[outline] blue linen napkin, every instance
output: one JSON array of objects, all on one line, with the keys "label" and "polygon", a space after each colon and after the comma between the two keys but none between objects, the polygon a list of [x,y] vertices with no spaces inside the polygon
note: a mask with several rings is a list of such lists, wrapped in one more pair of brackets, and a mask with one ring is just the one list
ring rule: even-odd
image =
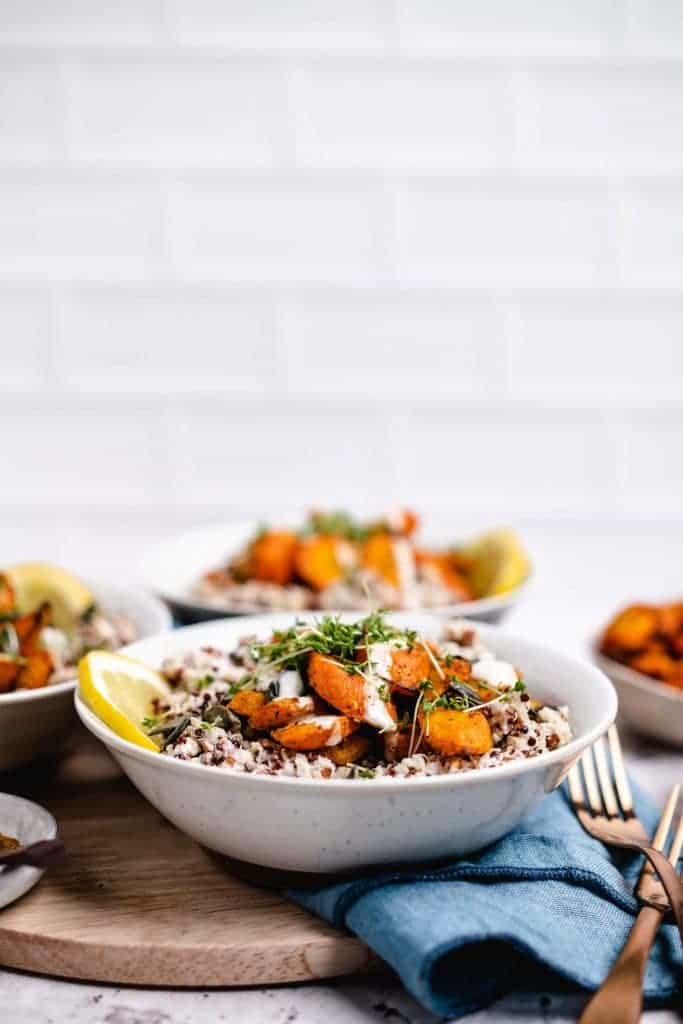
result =
[{"label": "blue linen napkin", "polygon": [[[545,799],[511,834],[479,853],[445,866],[370,871],[362,877],[287,891],[287,896],[331,923],[354,932],[399,974],[407,989],[427,1008],[440,1016],[457,1017],[483,1007],[507,991],[517,988],[542,968],[586,989],[593,990],[603,981],[626,938],[638,906],[632,894],[641,859],[618,852],[613,855],[584,832],[569,805],[563,788]],[[682,954],[679,936],[673,925],[662,927],[645,975],[645,999],[659,1005],[680,993]],[[636,789],[636,807],[645,826],[652,829],[659,816],[649,799]]]}]

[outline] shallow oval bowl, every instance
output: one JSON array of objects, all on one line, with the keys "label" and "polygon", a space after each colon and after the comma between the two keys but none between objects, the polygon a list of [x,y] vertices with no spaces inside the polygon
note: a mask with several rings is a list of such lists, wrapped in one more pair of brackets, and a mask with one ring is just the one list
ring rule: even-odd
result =
[{"label": "shallow oval bowl", "polygon": [[[20,690],[0,695],[0,771],[16,767],[40,757],[55,753],[62,747],[76,721],[73,704],[73,694],[76,684],[76,667],[72,679],[33,690]],[[172,620],[168,609],[155,597],[131,588],[120,588],[98,583],[88,583],[97,603],[104,611],[124,613],[132,620],[141,639],[171,629]]]},{"label": "shallow oval bowl", "polygon": [[[510,831],[542,798],[557,786],[581,752],[608,728],[616,714],[617,699],[609,680],[596,667],[501,631],[497,626],[477,627],[492,650],[521,668],[531,694],[552,704],[568,704],[575,737],[570,744],[534,758],[479,771],[408,779],[328,780],[259,776],[177,760],[138,747],[118,737],[76,697],[77,712],[88,729],[105,744],[128,777],[149,801],[177,827],[207,847],[241,860],[274,868],[310,872],[351,870],[374,864],[422,860],[459,855],[479,849]],[[268,635],[273,629],[290,627],[295,618],[291,613],[215,621],[188,627],[129,646],[125,653],[158,667],[164,657],[207,645],[230,650],[245,634]],[[427,636],[440,636],[443,619],[428,613],[398,613],[388,617],[396,624],[421,630]],[[344,612],[342,618],[353,621],[358,615]]]},{"label": "shallow oval bowl", "polygon": [[[192,594],[192,588],[206,571],[214,569],[242,550],[258,529],[259,524],[255,521],[244,523],[207,526],[187,531],[167,541],[145,557],[141,567],[142,576],[148,589],[160,596],[169,606],[180,621],[190,623],[219,618],[228,618],[254,614],[264,614],[264,609],[259,607],[234,611],[219,608]],[[532,578],[531,572],[523,583],[507,593],[431,608],[429,612],[443,616],[466,617],[485,622],[498,622],[521,600]]]}]

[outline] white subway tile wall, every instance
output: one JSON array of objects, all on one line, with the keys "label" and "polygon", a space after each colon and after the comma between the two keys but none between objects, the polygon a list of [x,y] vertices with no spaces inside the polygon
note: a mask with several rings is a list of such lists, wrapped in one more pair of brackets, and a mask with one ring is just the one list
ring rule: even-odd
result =
[{"label": "white subway tile wall", "polygon": [[330,501],[371,510],[407,500],[456,527],[507,520],[530,526],[566,522],[678,523],[683,515],[683,11],[679,0],[519,0],[261,0],[0,0],[0,426],[11,463],[4,486],[0,554],[6,558],[21,525],[73,554],[75,522],[84,535],[133,529],[148,540],[194,522]]}]

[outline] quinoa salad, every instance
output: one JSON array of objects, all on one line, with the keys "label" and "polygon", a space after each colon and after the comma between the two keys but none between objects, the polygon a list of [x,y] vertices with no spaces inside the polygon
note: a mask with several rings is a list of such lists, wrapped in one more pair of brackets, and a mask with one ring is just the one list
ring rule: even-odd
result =
[{"label": "quinoa salad", "polygon": [[78,661],[91,650],[115,650],[137,639],[137,630],[128,617],[117,613],[106,613],[93,603],[66,626],[58,626],[54,621],[54,610],[50,601],[43,601],[31,611],[20,613],[17,608],[14,590],[8,577],[0,573],[0,695],[18,690],[37,689],[75,678]]},{"label": "quinoa salad", "polygon": [[226,770],[260,775],[323,779],[407,778],[483,769],[534,757],[562,746],[572,738],[567,708],[542,705],[527,692],[521,668],[501,660],[483,644],[473,623],[463,620],[446,621],[438,640],[389,624],[383,612],[374,612],[352,623],[330,615],[263,637],[245,636],[231,652],[206,647],[164,660],[160,671],[172,688],[169,697],[157,701],[142,726],[165,756]]},{"label": "quinoa salad", "polygon": [[[417,540],[418,519],[410,510],[401,510],[384,518],[366,522],[357,521],[344,511],[329,512],[313,511],[300,529],[260,527],[245,546],[224,564],[205,572],[192,589],[192,596],[211,608],[237,612],[265,610],[342,609],[370,610],[377,607],[395,609],[439,607],[488,595],[491,578],[476,546],[435,550]],[[528,568],[520,548],[520,572],[523,577]],[[502,586],[500,593],[516,585],[516,580]]]}]

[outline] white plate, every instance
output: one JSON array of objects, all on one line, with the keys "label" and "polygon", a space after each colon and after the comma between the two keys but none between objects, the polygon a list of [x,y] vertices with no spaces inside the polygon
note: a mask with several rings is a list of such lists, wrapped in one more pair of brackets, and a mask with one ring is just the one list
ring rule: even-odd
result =
[{"label": "white plate", "polygon": [[[141,575],[146,586],[165,600],[182,621],[194,622],[212,619],[264,613],[264,608],[244,609],[236,613],[218,608],[194,596],[191,590],[205,572],[222,565],[243,549],[256,532],[259,525],[256,521],[234,524],[222,524],[196,528],[178,535],[147,554],[141,565]],[[480,621],[497,622],[519,601],[529,584],[530,576],[523,584],[503,595],[462,602],[430,609],[435,614],[451,616],[466,616]]]},{"label": "white plate", "polygon": [[[57,826],[54,818],[48,811],[36,804],[23,798],[0,792],[0,832],[18,839],[22,845],[55,838],[57,831]],[[44,873],[44,869],[28,866],[23,866],[8,870],[0,869],[0,908],[11,903],[33,887]]]},{"label": "white plate", "polygon": [[[73,692],[76,682],[76,669],[74,678],[53,685],[33,690],[20,690],[0,695],[0,771],[15,767],[39,757],[54,753],[63,745],[76,721],[73,709]],[[140,639],[168,630],[172,627],[172,619],[166,607],[156,598],[143,592],[88,582],[98,604],[105,612],[126,614],[134,624]]]},{"label": "white plate", "polygon": [[[367,780],[307,779],[253,775],[172,759],[119,738],[76,697],[77,712],[88,729],[105,744],[139,791],[177,827],[207,847],[239,859],[276,868],[313,872],[330,872],[395,861],[408,861],[460,855],[480,848],[510,831],[533,806],[559,783],[583,750],[608,728],[616,715],[617,697],[609,680],[594,666],[483,624],[478,630],[491,649],[522,669],[531,693],[547,703],[568,704],[575,738],[568,745],[536,757],[485,770],[406,779],[387,777]],[[215,621],[177,630],[127,647],[126,653],[157,667],[167,655],[178,654],[206,644],[230,650],[246,632],[264,635],[292,624],[293,614],[281,614]],[[427,637],[441,635],[442,618],[425,613],[402,613],[389,616],[394,623],[420,629]],[[344,612],[347,621],[358,617]]]},{"label": "white plate", "polygon": [[660,681],[653,679],[598,652],[593,647],[593,655],[596,663],[612,681],[618,693],[620,714],[633,730],[668,744],[683,747],[683,692]]}]

